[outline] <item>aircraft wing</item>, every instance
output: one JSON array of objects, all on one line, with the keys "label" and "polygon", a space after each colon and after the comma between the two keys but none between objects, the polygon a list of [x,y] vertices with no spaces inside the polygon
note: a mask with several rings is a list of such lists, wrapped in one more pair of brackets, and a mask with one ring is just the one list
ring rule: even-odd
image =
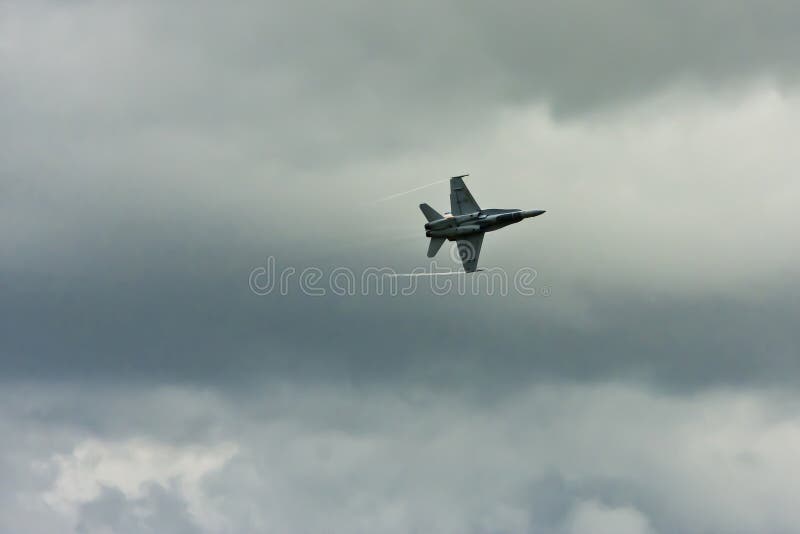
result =
[{"label": "aircraft wing", "polygon": [[462,261],[463,267],[465,272],[476,272],[482,243],[484,237],[484,233],[476,233],[478,234],[473,234],[457,241],[459,256]]},{"label": "aircraft wing", "polygon": [[450,178],[450,186],[451,192],[450,196],[451,206],[451,213],[454,215],[460,215],[472,213],[480,211],[480,208],[463,181],[463,177],[468,175],[461,176]]}]

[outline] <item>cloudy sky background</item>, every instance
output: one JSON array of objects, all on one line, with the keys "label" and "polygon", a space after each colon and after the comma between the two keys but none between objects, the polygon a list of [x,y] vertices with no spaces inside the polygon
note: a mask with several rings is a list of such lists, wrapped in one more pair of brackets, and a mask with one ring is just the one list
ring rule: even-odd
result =
[{"label": "cloudy sky background", "polygon": [[[789,0],[674,2],[408,2],[398,5],[356,1],[287,3],[9,1],[0,6],[0,532],[63,533],[417,532],[536,533],[800,532],[795,496],[800,492],[800,340],[797,157],[800,137],[800,5]],[[483,267],[535,268],[537,295],[435,295],[423,281],[414,295],[307,296],[294,284],[287,294],[253,295],[249,275],[273,256],[279,269],[389,267],[401,273],[428,266],[417,203],[447,209],[446,183],[384,202],[377,200],[464,172],[481,206],[547,209],[547,215],[488,236],[482,251]],[[455,266],[443,252],[440,267]]]}]

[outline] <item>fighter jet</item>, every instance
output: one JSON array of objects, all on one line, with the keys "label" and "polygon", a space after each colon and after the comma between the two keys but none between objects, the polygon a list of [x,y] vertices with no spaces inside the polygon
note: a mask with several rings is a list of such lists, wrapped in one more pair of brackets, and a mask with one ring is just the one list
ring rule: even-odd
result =
[{"label": "fighter jet", "polygon": [[425,225],[425,235],[430,238],[428,253],[429,258],[435,257],[445,240],[457,241],[459,255],[466,273],[476,272],[484,234],[544,213],[544,210],[494,209],[481,209],[464,183],[466,174],[450,178],[450,198],[451,210],[442,215],[425,203],[419,205],[420,209],[428,221]]}]

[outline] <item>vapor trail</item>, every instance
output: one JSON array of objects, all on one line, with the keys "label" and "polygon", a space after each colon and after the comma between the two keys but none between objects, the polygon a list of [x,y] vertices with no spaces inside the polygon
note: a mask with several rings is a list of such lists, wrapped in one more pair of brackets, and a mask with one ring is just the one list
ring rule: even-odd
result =
[{"label": "vapor trail", "polygon": [[424,185],[402,192],[393,194],[374,201],[374,203],[378,203],[386,201],[402,196],[442,183],[448,182],[449,178],[440,180]]},{"label": "vapor trail", "polygon": [[450,271],[448,272],[444,272],[432,273],[428,272],[424,273],[399,273],[387,274],[384,276],[393,277],[407,277],[430,276],[442,276],[451,275],[468,274],[463,271]]}]

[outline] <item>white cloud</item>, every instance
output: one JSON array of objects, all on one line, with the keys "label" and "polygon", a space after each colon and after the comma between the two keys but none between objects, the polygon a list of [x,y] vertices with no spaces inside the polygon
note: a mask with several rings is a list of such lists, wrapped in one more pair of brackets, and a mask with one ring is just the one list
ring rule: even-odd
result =
[{"label": "white cloud", "polygon": [[176,487],[178,493],[187,503],[189,512],[206,524],[214,524],[217,520],[204,501],[200,483],[209,474],[221,468],[236,454],[237,448],[231,443],[209,446],[204,445],[179,447],[147,439],[133,439],[122,441],[106,441],[93,438],[80,442],[69,454],[57,454],[47,461],[58,474],[52,488],[43,495],[44,501],[60,513],[75,520],[81,506],[98,498],[105,489],[119,490],[128,500],[140,499],[146,495],[149,485],[156,484],[166,487]]}]

